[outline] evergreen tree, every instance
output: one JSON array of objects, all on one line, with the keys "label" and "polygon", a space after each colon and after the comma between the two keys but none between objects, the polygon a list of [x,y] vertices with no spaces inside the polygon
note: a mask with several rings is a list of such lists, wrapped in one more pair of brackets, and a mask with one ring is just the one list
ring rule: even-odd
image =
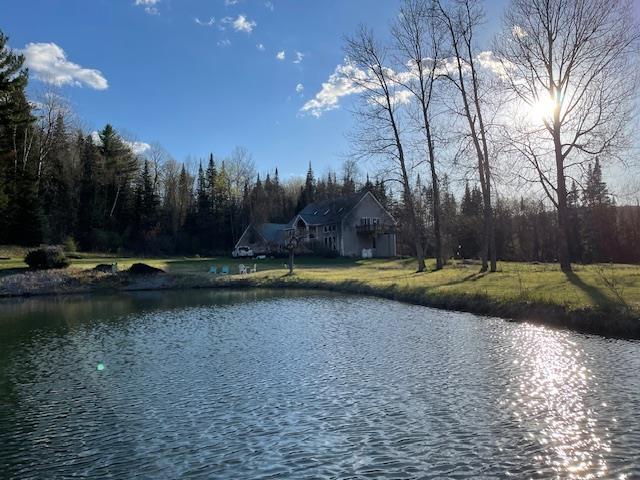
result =
[{"label": "evergreen tree", "polygon": [[587,262],[610,261],[615,257],[618,244],[617,236],[611,234],[616,231],[614,203],[609,193],[608,188],[603,179],[599,158],[597,156],[593,165],[589,164],[586,174],[585,184],[582,194],[583,217],[581,227],[581,243],[583,260]]},{"label": "evergreen tree", "polygon": [[81,172],[76,237],[82,250],[88,251],[94,249],[95,241],[94,229],[98,227],[100,211],[98,207],[97,163],[98,157],[98,153],[90,135],[84,140],[80,135],[76,143],[77,147],[81,152],[80,163],[81,161]]},{"label": "evergreen tree", "polygon": [[309,165],[305,181],[304,187],[302,188],[300,197],[296,211],[298,212],[304,208],[307,205],[314,202],[316,197],[316,184],[312,167],[310,162]]},{"label": "evergreen tree", "polygon": [[0,30],[0,241],[33,246],[42,240],[43,232],[43,216],[41,211],[36,182],[36,172],[30,158],[30,148],[34,119],[31,113],[31,106],[27,100],[25,91],[28,79],[27,69],[23,68],[24,56],[11,51],[7,45],[8,39]]}]

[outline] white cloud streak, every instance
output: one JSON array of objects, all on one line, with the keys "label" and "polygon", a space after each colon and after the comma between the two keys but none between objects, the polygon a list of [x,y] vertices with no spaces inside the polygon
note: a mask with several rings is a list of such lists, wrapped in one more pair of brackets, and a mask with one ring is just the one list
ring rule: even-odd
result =
[{"label": "white cloud streak", "polygon": [[285,51],[283,50],[278,52],[277,51],[276,57],[278,60],[283,61],[285,60],[286,56]]},{"label": "white cloud streak", "polygon": [[80,86],[86,86],[98,90],[104,90],[108,88],[108,83],[106,79],[100,71],[96,69],[83,68],[79,65],[68,60],[63,49],[54,43],[28,43],[23,51],[26,65],[36,78],[44,82],[59,86],[67,85]]},{"label": "white cloud streak", "polygon": [[[305,103],[300,110],[302,114],[309,114],[317,118],[325,112],[339,108],[340,100],[344,97],[359,93],[363,90],[363,86],[367,81],[367,73],[345,62],[337,66],[326,82],[322,83],[321,88],[314,97]],[[500,77],[505,77],[509,66],[504,64],[489,50],[478,54],[476,58],[480,67],[490,74]],[[411,77],[415,76],[416,69],[414,65],[407,65],[406,71],[396,72],[387,68],[387,76],[403,84],[412,81]],[[391,101],[398,104],[408,104],[411,100],[411,92],[400,88]],[[452,60],[448,59],[436,66],[436,74],[443,75],[451,71],[455,66]],[[432,68],[433,61],[425,58],[426,68]],[[463,67],[464,74],[468,74],[470,69]]]},{"label": "white cloud streak", "polygon": [[295,64],[299,64],[302,62],[305,55],[302,53],[298,51],[295,51],[295,60],[292,62]]},{"label": "white cloud streak", "polygon": [[145,6],[144,10],[147,14],[154,15],[159,15],[159,11],[155,5],[159,4],[161,0],[135,0],[134,5],[137,6]]},{"label": "white cloud streak", "polygon": [[365,73],[348,64],[340,64],[335,69],[326,82],[322,84],[320,91],[316,94],[314,98],[306,102],[301,108],[301,112],[312,115],[318,119],[324,112],[339,108],[339,102],[342,97],[361,92],[363,88],[351,79],[355,76],[359,78],[366,78]]},{"label": "white cloud streak", "polygon": [[195,17],[194,21],[197,25],[207,27],[212,27],[215,23],[215,18],[213,17],[209,17],[211,18],[207,21],[202,21],[197,17]]}]

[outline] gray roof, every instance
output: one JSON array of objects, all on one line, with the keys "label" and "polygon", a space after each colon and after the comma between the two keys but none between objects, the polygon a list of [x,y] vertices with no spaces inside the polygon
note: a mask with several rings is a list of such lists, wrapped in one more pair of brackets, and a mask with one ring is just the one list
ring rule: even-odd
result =
[{"label": "gray roof", "polygon": [[[309,204],[298,214],[308,225],[320,225],[332,223],[336,223],[342,220],[368,192],[364,191],[355,194]],[[296,217],[289,222],[288,227],[291,228]]]},{"label": "gray roof", "polygon": [[286,227],[286,224],[262,223],[255,226],[256,231],[268,242],[272,243],[279,244],[284,242],[284,231]]}]

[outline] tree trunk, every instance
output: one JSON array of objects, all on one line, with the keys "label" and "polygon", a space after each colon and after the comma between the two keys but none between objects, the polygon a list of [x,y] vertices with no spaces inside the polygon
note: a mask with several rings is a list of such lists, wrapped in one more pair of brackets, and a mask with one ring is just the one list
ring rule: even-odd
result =
[{"label": "tree trunk", "polygon": [[288,269],[289,267],[289,275],[292,275],[294,270],[294,249],[290,249],[289,252]]},{"label": "tree trunk", "polygon": [[565,181],[563,160],[561,154],[556,153],[557,185],[557,199],[558,221],[558,251],[560,267],[563,272],[567,273],[572,271],[569,249],[569,222],[567,202],[566,181]]},{"label": "tree trunk", "polygon": [[120,185],[118,185],[112,206],[112,207],[110,211],[109,217],[112,217],[114,213],[117,203],[119,197],[120,189]]},{"label": "tree trunk", "polygon": [[434,224],[435,250],[436,270],[439,270],[443,268],[443,262],[440,218],[440,202],[439,181],[436,170],[435,163],[435,155],[429,122],[425,120],[425,124],[427,137],[432,184],[433,201],[432,201]]}]

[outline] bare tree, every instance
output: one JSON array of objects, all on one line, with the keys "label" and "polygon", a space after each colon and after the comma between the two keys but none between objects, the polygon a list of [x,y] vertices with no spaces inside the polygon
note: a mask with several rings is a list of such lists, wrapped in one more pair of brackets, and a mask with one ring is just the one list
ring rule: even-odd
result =
[{"label": "bare tree", "polygon": [[475,34],[483,19],[484,15],[479,0],[453,0],[445,5],[442,0],[434,0],[434,5],[441,26],[446,33],[451,51],[446,53],[452,57],[452,66],[444,75],[456,89],[462,102],[462,111],[458,112],[464,117],[468,127],[468,134],[477,158],[477,171],[483,199],[483,214],[482,271],[486,271],[490,267],[491,272],[497,271],[496,258],[494,216],[492,205],[492,176],[490,152],[488,138],[489,134],[485,116],[486,106],[481,94],[482,90],[481,78],[476,58],[478,53]]},{"label": "bare tree", "polygon": [[518,124],[518,129],[509,129],[509,139],[514,147],[529,163],[546,194],[557,210],[560,266],[564,272],[571,272],[569,249],[569,221],[567,203],[567,181],[573,169],[597,155],[613,154],[625,144],[625,133],[633,110],[633,100],[638,84],[637,56],[640,33],[629,0],[513,0],[504,17],[504,32],[496,43],[496,51],[503,65],[506,84],[518,103],[538,116]]},{"label": "bare tree", "polygon": [[67,101],[54,90],[49,88],[40,94],[36,103],[34,111],[37,119],[36,126],[37,131],[36,140],[37,170],[36,182],[39,186],[44,167],[54,142],[54,132],[56,128],[56,122],[62,119],[64,122],[70,113],[70,108]]},{"label": "bare tree", "polygon": [[358,92],[362,100],[362,106],[356,113],[360,118],[358,136],[358,141],[362,155],[382,157],[391,161],[392,169],[397,175],[402,187],[404,203],[409,222],[410,233],[414,239],[419,272],[423,272],[425,268],[424,252],[410,179],[411,173],[404,151],[398,108],[406,98],[405,91],[393,79],[394,73],[386,64],[387,50],[376,41],[371,31],[362,26],[354,37],[347,39],[345,49],[348,65],[343,71]]},{"label": "bare tree", "polygon": [[158,142],[153,142],[144,153],[144,157],[148,160],[151,165],[153,180],[152,179],[154,191],[158,191],[159,183],[161,179],[162,173],[167,162],[171,159],[170,155],[162,145]]},{"label": "bare tree", "polygon": [[256,174],[255,164],[251,154],[245,147],[237,146],[233,150],[230,156],[225,161],[226,169],[230,183],[231,193],[234,199],[239,199],[242,195],[244,187],[250,184],[254,181]]},{"label": "bare tree", "polygon": [[433,218],[436,270],[442,269],[443,263],[440,217],[440,203],[439,180],[436,167],[436,159],[433,128],[434,95],[442,40],[431,11],[430,4],[425,0],[405,0],[400,12],[398,19],[394,25],[392,31],[401,64],[408,67],[408,72],[396,75],[397,81],[414,96],[419,108],[419,123],[422,128],[425,140],[432,187],[431,206]]}]

